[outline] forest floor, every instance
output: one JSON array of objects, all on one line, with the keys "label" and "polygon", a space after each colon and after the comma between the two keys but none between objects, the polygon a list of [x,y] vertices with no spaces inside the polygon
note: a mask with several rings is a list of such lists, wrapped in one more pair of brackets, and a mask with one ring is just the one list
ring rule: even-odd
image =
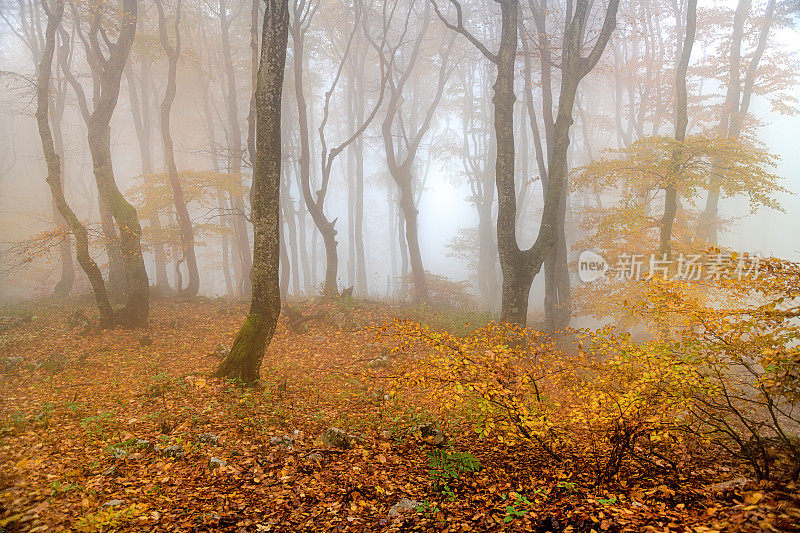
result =
[{"label": "forest floor", "polygon": [[[795,486],[746,480],[748,471],[710,457],[706,464],[692,464],[683,471],[622,479],[602,489],[592,489],[588,474],[566,464],[557,465],[539,450],[520,447],[510,449],[478,438],[471,429],[446,426],[454,449],[471,452],[481,463],[480,471],[462,473],[449,497],[434,491],[426,455],[435,447],[409,430],[425,411],[422,403],[413,412],[388,405],[383,388],[391,368],[369,363],[380,356],[368,327],[407,311],[378,304],[308,303],[301,312],[327,309],[326,318],[308,322],[306,332],[289,331],[284,316],[262,365],[262,387],[245,388],[208,377],[219,361],[216,347],[230,344],[248,307],[214,300],[154,301],[151,331],[96,331],[74,313],[82,304],[51,303],[10,310],[25,319],[5,321],[0,342],[0,531],[397,531],[420,530],[473,531],[800,531],[800,497]],[[348,450],[315,445],[314,440],[333,425],[358,437]],[[410,509],[390,514],[390,510],[405,498]]]}]

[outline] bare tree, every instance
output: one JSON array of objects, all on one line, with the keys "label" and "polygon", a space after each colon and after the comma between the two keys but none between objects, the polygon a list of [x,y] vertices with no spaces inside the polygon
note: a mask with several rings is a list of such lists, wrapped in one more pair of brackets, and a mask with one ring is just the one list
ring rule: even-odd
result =
[{"label": "bare tree", "polygon": [[[230,41],[230,28],[232,19],[239,14],[228,15],[227,0],[219,0],[218,4],[222,47],[222,59],[226,80],[225,100],[227,117],[229,124],[229,171],[233,174],[239,176],[242,171],[242,137],[239,123],[236,78]],[[248,295],[251,290],[250,272],[252,265],[252,260],[245,214],[244,197],[238,193],[232,195],[231,201],[234,214],[232,222],[239,261],[241,266],[241,270],[238,285],[239,291],[244,295]]]},{"label": "bare tree", "polygon": [[[139,144],[141,160],[141,171],[147,180],[154,173],[152,157],[152,115],[150,110],[152,98],[152,58],[142,49],[138,55],[140,66],[140,78],[138,89],[134,72],[130,62],[126,65],[125,72],[126,82],[128,87],[131,110],[134,121],[134,126]],[[145,201],[147,208],[154,254],[155,270],[155,284],[161,291],[166,292],[170,290],[166,264],[166,256],[164,248],[164,233],[158,210],[149,205],[156,201],[151,194],[146,194]]]},{"label": "bare tree", "polygon": [[[719,125],[719,135],[733,139],[739,136],[748,111],[758,73],[759,64],[766,48],[770,30],[774,21],[775,0],[768,0],[758,35],[758,42],[746,70],[744,79],[741,75],[742,61],[742,47],[745,35],[744,28],[746,20],[751,8],[751,0],[739,0],[734,17],[729,57],[729,76],[725,99]],[[712,244],[716,244],[718,239],[718,230],[720,187],[718,180],[712,180],[708,187],[708,194],[704,209],[698,221],[698,237]]]},{"label": "bare tree", "polygon": [[[293,7],[293,22],[290,29],[292,35],[296,100],[298,107],[301,149],[300,160],[300,179],[304,200],[310,214],[323,239],[326,253],[326,267],[323,294],[327,296],[338,295],[337,276],[338,272],[337,231],[335,227],[337,219],[329,220],[324,212],[324,204],[328,189],[334,161],[338,156],[362,135],[376,115],[381,105],[386,85],[386,78],[382,68],[380,92],[370,113],[348,138],[336,146],[329,147],[325,131],[330,111],[331,98],[337,86],[361,22],[362,11],[356,5],[356,17],[345,48],[330,87],[326,93],[322,116],[318,131],[321,147],[321,182],[315,196],[311,191],[310,174],[310,165],[311,161],[308,111],[303,86],[303,76],[304,40],[312,19],[318,7],[318,3],[295,0]],[[385,45],[387,32],[384,25],[383,38],[378,48],[382,51]]]},{"label": "bare tree", "polygon": [[[399,67],[397,61],[393,62],[394,68],[383,54],[381,58],[386,64],[388,84],[390,91],[386,114],[382,124],[382,134],[388,169],[400,193],[399,204],[402,210],[405,227],[405,235],[400,237],[405,239],[409,256],[414,287],[413,300],[417,302],[424,302],[428,298],[425,274],[419,244],[418,211],[415,200],[415,161],[422,141],[429,129],[435,112],[442,97],[448,74],[448,63],[455,39],[455,33],[441,53],[438,77],[433,97],[421,96],[419,91],[414,91],[415,100],[409,106],[415,108],[419,107],[417,99],[428,98],[429,102],[416,130],[409,131],[404,127],[402,102],[408,103],[410,99],[403,95],[407,83],[414,72],[420,52],[430,21],[430,3],[425,3],[422,23],[405,65]],[[405,30],[401,35],[397,46],[394,50],[394,56],[405,37]],[[413,10],[415,2],[410,2],[409,11]],[[413,119],[406,122],[414,125]],[[405,155],[401,157],[401,148]],[[397,123],[402,124],[398,129]]]}]

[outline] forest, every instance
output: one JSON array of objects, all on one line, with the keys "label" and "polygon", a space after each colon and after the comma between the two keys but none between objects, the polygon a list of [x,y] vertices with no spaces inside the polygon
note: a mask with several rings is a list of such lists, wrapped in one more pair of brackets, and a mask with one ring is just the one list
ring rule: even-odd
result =
[{"label": "forest", "polygon": [[265,531],[799,532],[800,528],[800,98],[800,1],[788,0],[0,0],[0,532]]}]

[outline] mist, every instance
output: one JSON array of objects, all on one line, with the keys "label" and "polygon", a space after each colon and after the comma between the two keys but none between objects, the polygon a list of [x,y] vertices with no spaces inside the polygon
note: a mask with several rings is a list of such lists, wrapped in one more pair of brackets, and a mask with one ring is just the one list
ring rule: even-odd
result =
[{"label": "mist", "polygon": [[[253,481],[243,491],[278,500],[268,523],[265,511],[195,510],[194,526],[368,530],[466,520],[480,530],[521,520],[527,529],[588,529],[524,483],[546,478],[509,458],[522,445],[541,461],[553,461],[547,493],[567,501],[576,490],[598,507],[585,513],[601,530],[624,530],[624,522],[605,522],[601,508],[630,502],[649,487],[669,486],[676,501],[686,468],[726,516],[735,512],[728,491],[755,506],[768,482],[795,483],[800,462],[795,407],[799,337],[797,265],[800,264],[800,14],[796,0],[0,0],[0,378],[9,433],[0,433],[15,450],[6,462],[24,471],[25,454],[18,439],[28,423],[39,442],[51,430],[49,416],[81,432],[87,445],[123,446],[102,479],[122,477],[130,464],[163,467],[163,458],[194,460],[207,470]],[[380,465],[404,464],[400,447],[427,458],[431,480],[423,491],[383,488],[376,500],[342,517],[321,519],[323,501],[294,503],[318,518],[291,515],[269,484],[256,488],[275,464],[292,471],[295,493],[304,483],[323,483],[328,499],[342,487],[320,465],[346,461],[360,447]],[[86,467],[52,492],[59,503],[44,512],[35,497],[11,482],[33,518],[23,522],[0,497],[0,532],[7,525],[130,528],[135,515],[154,530],[181,529],[174,506],[124,496]],[[481,460],[518,466],[498,469],[501,489],[484,480],[470,497],[458,476],[481,472]],[[723,471],[699,466],[716,453],[727,453],[724,473],[747,481],[718,491],[707,486]],[[714,527],[713,516],[691,503],[674,520]],[[485,511],[481,491],[502,495],[506,511]],[[70,505],[83,505],[80,524],[66,519]],[[253,410],[209,414],[212,404]],[[109,497],[85,496],[94,482]]]}]

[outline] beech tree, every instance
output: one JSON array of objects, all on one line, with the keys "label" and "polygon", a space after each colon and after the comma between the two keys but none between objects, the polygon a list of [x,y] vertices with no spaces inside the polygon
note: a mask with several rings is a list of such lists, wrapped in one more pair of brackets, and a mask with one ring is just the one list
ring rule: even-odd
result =
[{"label": "beech tree", "polygon": [[[742,76],[742,48],[745,41],[744,26],[751,9],[751,0],[739,0],[735,11],[729,55],[729,70],[725,98],[718,128],[720,136],[736,138],[740,135],[748,112],[759,70],[759,64],[765,52],[771,27],[774,21],[775,0],[768,0],[757,35],[757,43],[752,55],[749,59],[744,76]],[[718,226],[720,189],[719,180],[713,178],[708,185],[708,192],[705,207],[699,220],[697,230],[699,238],[715,245],[718,239]]]},{"label": "beech tree", "polygon": [[91,256],[89,250],[87,230],[67,203],[63,190],[62,169],[61,159],[56,151],[50,126],[50,116],[49,109],[52,67],[57,30],[63,17],[64,9],[64,0],[56,0],[49,5],[48,0],[42,0],[42,5],[47,17],[44,45],[38,67],[36,90],[37,101],[36,118],[47,168],[47,182],[50,188],[54,204],[76,238],[77,259],[90,281],[100,314],[101,327],[113,327],[115,320],[114,313],[108,298],[101,270]]},{"label": "beech tree", "polygon": [[166,167],[172,189],[174,203],[178,219],[181,238],[181,250],[186,263],[189,276],[187,288],[176,286],[176,291],[190,297],[196,296],[200,287],[200,281],[194,243],[194,233],[192,223],[179,179],[175,160],[174,145],[170,129],[170,115],[176,92],[177,65],[181,50],[180,24],[181,10],[181,0],[178,0],[175,10],[174,34],[175,44],[170,44],[167,29],[167,24],[162,0],[155,0],[158,9],[159,33],[162,47],[167,57],[169,66],[168,70],[166,91],[161,106],[161,129]]},{"label": "beech tree", "polygon": [[288,37],[289,17],[288,0],[267,0],[262,29],[261,49],[256,92],[256,155],[251,196],[252,217],[254,226],[253,285],[250,311],[235,340],[229,354],[213,375],[218,377],[238,379],[246,383],[254,383],[259,377],[259,371],[265,350],[274,333],[281,307],[280,287],[278,278],[280,254],[280,230],[281,220],[280,207],[281,157],[281,103]]},{"label": "beech tree", "polygon": [[[75,28],[84,50],[91,70],[95,91],[91,98],[93,104],[91,110],[80,80],[63,64],[63,71],[74,91],[88,130],[88,143],[92,158],[94,175],[100,199],[101,213],[107,208],[119,230],[119,245],[120,261],[124,268],[126,284],[126,303],[118,318],[121,323],[135,327],[146,327],[149,320],[149,284],[140,242],[141,229],[135,208],[126,200],[120,191],[115,180],[111,154],[110,122],[118,101],[121,78],[135,35],[138,10],[137,0],[123,0],[120,11],[113,14],[117,16],[118,34],[115,42],[110,39],[108,30],[104,26],[104,15],[108,18],[110,9],[103,4],[87,6],[89,22],[88,31],[84,31],[81,21],[77,20]],[[115,238],[117,232],[105,217],[104,228],[106,235]],[[110,255],[112,288],[114,283],[114,251]],[[69,39],[62,27],[65,42]]]},{"label": "beech tree", "polygon": [[[407,247],[413,280],[413,301],[418,302],[427,301],[426,277],[419,245],[418,209],[416,204],[415,165],[421,142],[430,128],[433,117],[442,97],[449,72],[448,63],[455,39],[451,37],[440,54],[440,62],[433,96],[422,93],[417,86],[411,96],[404,96],[409,79],[414,75],[418,60],[430,23],[430,4],[426,2],[421,25],[404,65],[397,61],[390,62],[382,54],[381,59],[386,63],[389,97],[386,114],[381,128],[388,169],[399,191],[399,205],[402,210],[405,229],[404,237]],[[409,108],[413,114],[415,108],[425,108],[420,118],[413,117],[403,122],[403,107]],[[429,102],[425,107],[421,102],[423,98]],[[405,30],[400,37],[400,41],[405,40]],[[400,46],[394,48],[394,58]],[[409,6],[410,11],[414,6],[413,1]],[[408,126],[398,128],[398,123]]]},{"label": "beech tree", "polygon": [[501,310],[501,320],[522,325],[527,322],[529,292],[533,279],[556,244],[559,224],[563,224],[563,209],[559,209],[565,200],[567,173],[567,152],[570,140],[569,130],[573,122],[572,112],[579,82],[592,70],[599,60],[615,26],[619,0],[609,0],[602,26],[588,56],[581,55],[590,9],[590,0],[576,0],[574,8],[565,11],[561,66],[561,85],[553,134],[552,154],[548,161],[544,208],[538,235],[533,245],[525,250],[520,249],[517,239],[514,127],[514,75],[518,44],[518,18],[519,8],[517,0],[500,0],[501,14],[501,32],[498,53],[492,52],[464,26],[463,8],[457,0],[449,0],[456,10],[456,22],[449,22],[434,0],[430,0],[438,16],[447,27],[463,35],[490,61],[495,64],[497,73],[494,88],[494,125],[497,149],[495,176],[498,195],[497,240],[503,279]]},{"label": "beech tree", "polygon": [[[675,117],[675,132],[674,137],[678,145],[673,153],[672,175],[670,181],[677,180],[677,175],[683,162],[683,152],[680,145],[685,139],[688,125],[687,94],[686,77],[695,37],[697,0],[688,0],[687,5],[686,22],[683,27],[684,39],[676,68],[675,80],[676,94]],[[678,200],[677,184],[668,182],[665,186],[665,204],[662,220],[659,253],[666,258],[671,258],[671,248],[672,228],[678,205]],[[677,27],[681,27],[680,15],[676,14],[677,18],[676,23]]]}]

